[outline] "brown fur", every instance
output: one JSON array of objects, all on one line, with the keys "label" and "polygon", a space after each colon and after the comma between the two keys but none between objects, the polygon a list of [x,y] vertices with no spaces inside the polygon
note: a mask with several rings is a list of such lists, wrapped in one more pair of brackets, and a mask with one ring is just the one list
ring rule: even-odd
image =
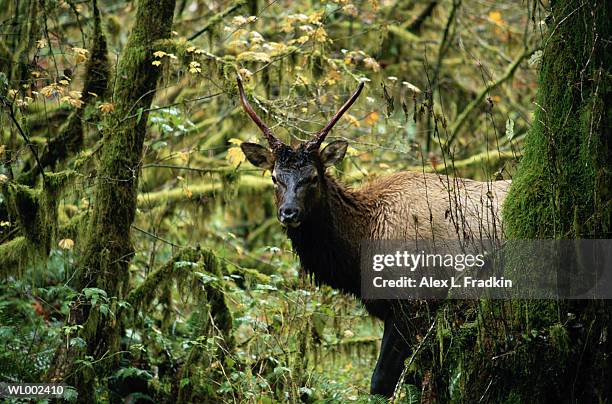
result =
[{"label": "brown fur", "polygon": [[[319,151],[321,144],[332,127],[356,100],[364,86],[363,82],[323,129],[310,141],[293,148],[280,142],[257,115],[246,99],[240,78],[237,82],[241,100],[245,110],[263,132],[270,146],[270,150],[250,142],[241,143],[241,148],[250,162],[259,167],[272,170],[279,221],[287,226],[287,233],[306,273],[313,274],[317,283],[326,284],[345,293],[361,297],[360,248],[363,240],[441,240],[500,239],[503,233],[499,213],[509,185],[508,181],[480,182],[434,174],[403,172],[373,180],[357,190],[352,190],[325,173],[325,168],[342,160],[349,144],[342,140],[335,140]],[[404,363],[428,319],[428,313],[436,308],[437,302],[393,300],[393,301],[362,299],[369,313],[383,320],[385,325],[380,354],[372,377],[371,393],[390,397],[400,377]]]},{"label": "brown fur", "polygon": [[[356,190],[345,187],[329,175],[325,175],[320,206],[312,207],[311,213],[298,228],[288,228],[287,232],[306,272],[315,275],[316,281],[356,296],[360,296],[360,244],[362,240],[372,239],[383,240],[445,239],[449,240],[470,238],[483,239],[500,238],[502,233],[500,209],[510,181],[481,182],[435,174],[402,172],[374,180]],[[388,313],[388,305],[379,301],[364,301],[369,313],[384,320]]]}]

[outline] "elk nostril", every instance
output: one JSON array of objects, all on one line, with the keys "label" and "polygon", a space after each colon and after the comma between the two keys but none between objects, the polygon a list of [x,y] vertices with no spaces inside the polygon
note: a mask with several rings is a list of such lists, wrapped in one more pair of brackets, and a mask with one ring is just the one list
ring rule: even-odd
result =
[{"label": "elk nostril", "polygon": [[280,209],[280,218],[282,222],[289,222],[293,221],[298,218],[299,211],[297,208],[293,207],[284,207]]}]

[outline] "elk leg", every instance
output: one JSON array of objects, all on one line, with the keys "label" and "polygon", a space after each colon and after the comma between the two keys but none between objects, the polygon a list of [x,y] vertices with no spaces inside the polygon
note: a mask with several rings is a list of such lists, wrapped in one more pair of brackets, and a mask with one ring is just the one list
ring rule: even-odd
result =
[{"label": "elk leg", "polygon": [[410,348],[400,330],[395,323],[393,316],[389,316],[385,321],[383,336],[380,353],[377,362],[371,381],[371,394],[376,394],[391,398],[404,367],[404,361],[409,356]]}]

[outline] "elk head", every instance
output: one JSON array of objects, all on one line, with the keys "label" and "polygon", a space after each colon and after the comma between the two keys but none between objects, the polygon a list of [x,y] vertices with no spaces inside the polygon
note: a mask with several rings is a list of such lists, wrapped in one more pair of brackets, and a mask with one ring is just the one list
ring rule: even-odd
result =
[{"label": "elk head", "polygon": [[354,93],[336,113],[326,125],[311,140],[304,142],[293,148],[279,140],[257,115],[246,98],[240,77],[237,81],[241,102],[246,112],[261,130],[269,145],[269,148],[253,143],[245,142],[241,144],[241,148],[247,158],[253,165],[270,170],[272,174],[272,180],[274,184],[278,219],[284,226],[297,227],[311,214],[311,209],[316,206],[325,192],[325,183],[324,179],[325,169],[343,159],[347,149],[348,143],[343,140],[337,140],[330,143],[323,149],[319,150],[322,143],[329,132],[341,117],[351,106],[359,96],[364,86],[362,81]]}]

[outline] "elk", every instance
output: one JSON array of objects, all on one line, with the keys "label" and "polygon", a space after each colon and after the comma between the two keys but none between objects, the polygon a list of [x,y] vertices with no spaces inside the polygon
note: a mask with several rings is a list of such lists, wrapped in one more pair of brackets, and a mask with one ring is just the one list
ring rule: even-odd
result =
[{"label": "elk", "polygon": [[367,239],[388,240],[451,239],[473,235],[481,237],[500,237],[502,232],[499,217],[500,208],[507,191],[509,181],[482,182],[433,174],[410,172],[401,172],[375,179],[358,189],[349,188],[327,173],[326,169],[344,158],[349,143],[343,140],[332,141],[321,149],[321,145],[332,128],[358,98],[364,86],[363,82],[331,119],[312,139],[293,147],[281,142],[258,116],[247,100],[240,77],[237,80],[240,100],[245,111],[263,133],[269,147],[247,142],[241,143],[241,148],[249,162],[258,167],[271,171],[278,217],[299,257],[303,272],[314,276],[316,283],[325,284],[360,299],[369,313],[385,322],[380,352],[371,381],[371,393],[390,397],[393,393],[414,342],[416,321],[406,320],[406,311],[409,305],[381,300],[368,300],[360,297],[360,242]]}]

